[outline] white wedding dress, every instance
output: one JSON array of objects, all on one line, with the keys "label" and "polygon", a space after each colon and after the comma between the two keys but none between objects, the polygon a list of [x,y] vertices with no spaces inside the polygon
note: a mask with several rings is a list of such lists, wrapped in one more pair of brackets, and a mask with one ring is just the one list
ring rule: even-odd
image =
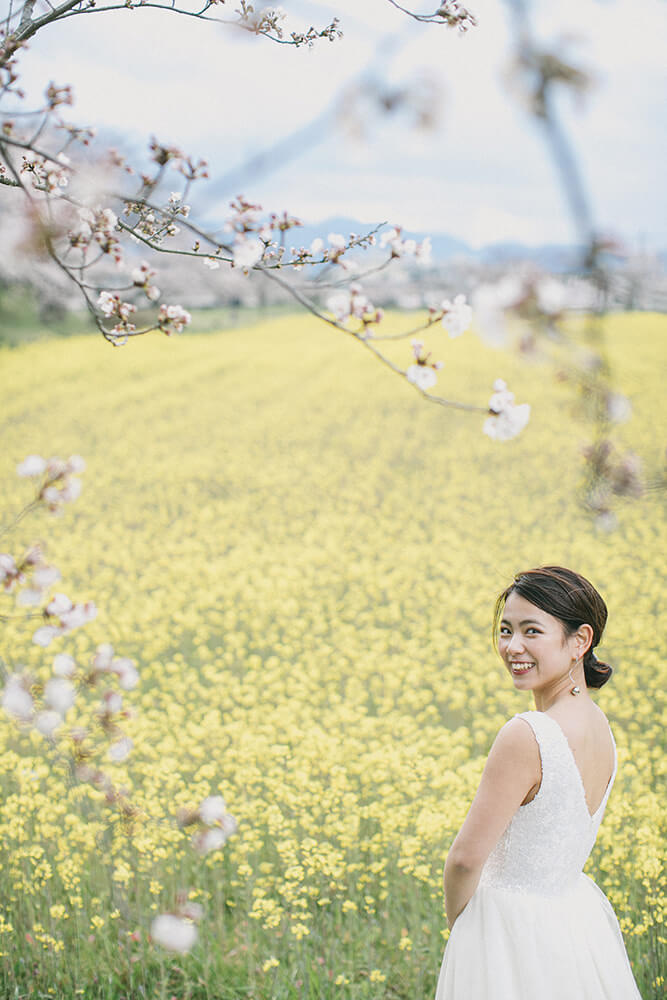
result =
[{"label": "white wedding dress", "polygon": [[593,846],[616,773],[617,759],[614,743],[614,769],[603,800],[593,816],[589,812],[581,776],[564,733],[554,719],[542,712],[530,711],[519,715],[530,724],[538,743],[542,767],[542,781],[535,799],[520,807],[487,860],[476,891],[455,922],[446,947],[435,1000],[641,1000],[614,911],[606,896],[582,870]]}]

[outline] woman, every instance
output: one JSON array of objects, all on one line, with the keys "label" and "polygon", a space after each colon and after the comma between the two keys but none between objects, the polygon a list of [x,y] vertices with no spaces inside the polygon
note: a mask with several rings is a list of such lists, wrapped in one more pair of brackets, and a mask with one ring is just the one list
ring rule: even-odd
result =
[{"label": "woman", "polygon": [[596,659],[593,650],[600,641],[607,617],[606,604],[589,582],[575,572],[555,565],[520,573],[497,600],[493,639],[517,690],[533,693],[536,710],[518,714],[502,727],[492,747],[472,806],[448,853],[444,876],[446,908],[450,929],[435,1000],[640,1000],[617,920],[608,899],[582,869],[593,846],[616,772],[616,748],[606,718],[590,697],[587,689],[605,684],[612,669]]}]

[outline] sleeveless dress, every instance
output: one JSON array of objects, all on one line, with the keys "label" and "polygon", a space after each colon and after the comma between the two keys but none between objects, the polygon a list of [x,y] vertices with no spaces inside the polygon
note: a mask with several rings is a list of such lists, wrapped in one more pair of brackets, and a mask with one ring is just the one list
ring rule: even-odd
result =
[{"label": "sleeveless dress", "polygon": [[519,714],[533,729],[541,757],[542,781],[534,800],[520,807],[486,861],[476,891],[455,922],[446,947],[437,988],[436,1000],[641,1000],[614,911],[606,896],[582,869],[592,849],[617,770],[616,747],[612,737],[615,766],[602,802],[592,817],[588,811],[582,779],[564,732],[553,718],[539,711],[530,711]]}]

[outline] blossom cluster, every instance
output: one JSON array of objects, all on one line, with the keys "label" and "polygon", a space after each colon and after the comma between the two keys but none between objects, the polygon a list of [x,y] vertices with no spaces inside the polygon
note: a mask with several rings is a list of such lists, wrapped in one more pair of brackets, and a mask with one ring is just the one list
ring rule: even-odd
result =
[{"label": "blossom cluster", "polygon": [[93,243],[100,248],[102,253],[110,255],[119,266],[122,262],[123,254],[118,238],[118,219],[115,213],[110,208],[97,205],[93,208],[82,207],[78,212],[78,224],[69,228],[67,235],[70,246],[78,249],[85,253]]},{"label": "blossom cluster", "polygon": [[42,546],[34,543],[18,561],[9,553],[0,553],[0,583],[4,592],[11,592],[19,588],[16,599],[19,606],[27,607],[39,605],[42,601],[45,591],[60,578],[60,572],[56,567],[48,565],[45,561]]},{"label": "blossom cluster", "polygon": [[72,455],[66,460],[55,457],[45,459],[38,455],[30,455],[17,466],[17,474],[21,477],[41,480],[35,502],[43,504],[53,513],[60,513],[64,505],[77,499],[81,491],[81,482],[77,475],[85,469],[85,461],[78,455]]},{"label": "blossom cluster", "polygon": [[[283,7],[269,5],[257,9],[247,0],[240,0],[240,5],[236,12],[238,16],[240,26],[256,34],[263,34],[281,42],[285,36],[284,22],[286,21],[287,15]],[[305,31],[290,31],[290,42],[297,47],[305,45],[311,48],[318,39],[323,38],[334,41],[342,37],[342,32],[339,28],[339,19],[336,17],[322,29],[316,29],[312,26]],[[224,0],[214,0],[214,2],[224,2]]]},{"label": "blossom cluster", "polygon": [[162,913],[155,917],[151,925],[150,932],[151,940],[169,952],[183,955],[189,952],[194,946],[198,937],[197,925],[203,917],[204,913],[202,905],[190,899],[188,892],[180,892],[178,896],[175,909],[170,912]]},{"label": "blossom cluster", "polygon": [[391,258],[397,258],[408,256],[414,256],[419,263],[426,265],[431,262],[431,239],[427,237],[419,243],[413,239],[403,239],[402,234],[402,228],[397,226],[381,234],[380,244],[383,248],[387,246],[391,249]]},{"label": "blossom cluster", "polygon": [[43,687],[41,705],[36,704],[32,691],[34,687],[33,679],[29,675],[15,673],[9,676],[2,693],[2,705],[5,711],[19,721],[33,724],[42,735],[52,737],[54,733],[64,722],[66,714],[74,704],[77,690],[67,677],[56,675],[55,664],[54,674]]},{"label": "blossom cluster", "polygon": [[364,293],[360,284],[354,283],[347,289],[336,293],[328,298],[327,307],[339,323],[345,323],[352,318],[360,320],[365,327],[369,325],[379,323],[383,317],[383,311],[375,307]]},{"label": "blossom cluster", "polygon": [[169,305],[161,304],[157,319],[157,325],[165,334],[170,335],[174,332],[181,332],[191,321],[191,314],[179,305]]},{"label": "blossom cluster", "polygon": [[489,401],[489,409],[490,415],[485,422],[483,428],[484,433],[494,440],[505,441],[516,437],[526,426],[530,417],[530,404],[516,405],[514,401],[515,397],[513,392],[509,391],[506,382],[502,379],[497,379],[494,383],[492,396]]},{"label": "blossom cluster", "polygon": [[553,332],[555,321],[561,318],[568,303],[568,291],[561,280],[529,268],[522,271],[514,271],[501,276],[496,282],[482,282],[476,288],[473,295],[473,305],[478,321],[480,336],[494,347],[504,345],[508,339],[508,317],[512,315],[522,318],[530,324],[543,325],[547,332]]},{"label": "blossom cluster", "polygon": [[[161,168],[169,164],[189,182],[199,179],[204,179],[208,177],[208,164],[206,160],[201,158],[196,160],[182,151],[179,147],[163,145],[156,138],[152,137],[149,144],[151,159]],[[142,178],[145,187],[153,188],[157,183],[158,178],[150,178],[146,176]]]},{"label": "blossom cluster", "polygon": [[206,854],[223,846],[231,835],[237,832],[237,824],[235,818],[226,811],[226,802],[222,796],[208,796],[195,810],[184,808],[179,814],[179,822],[182,827],[188,827],[196,824],[197,828],[193,835],[192,842],[196,850],[201,854]]},{"label": "blossom cluster", "polygon": [[33,641],[37,646],[46,647],[57,637],[65,635],[77,628],[84,626],[97,617],[97,607],[93,601],[88,601],[81,603],[75,603],[63,593],[56,593],[43,610],[43,616],[46,623],[35,631],[33,635]]},{"label": "blossom cluster", "polygon": [[132,278],[134,285],[142,290],[149,301],[155,301],[160,295],[160,290],[156,285],[152,284],[152,280],[156,275],[157,272],[151,268],[149,264],[144,261],[132,271]]},{"label": "blossom cluster", "polygon": [[46,193],[53,195],[57,194],[69,185],[70,178],[69,159],[61,152],[57,157],[53,158],[32,151],[23,155],[20,174],[30,176],[33,187]]},{"label": "blossom cluster", "polygon": [[443,361],[431,362],[431,353],[424,353],[424,342],[413,338],[412,347],[415,363],[409,366],[406,371],[407,380],[424,392],[435,385],[437,381],[437,373],[443,366]]}]

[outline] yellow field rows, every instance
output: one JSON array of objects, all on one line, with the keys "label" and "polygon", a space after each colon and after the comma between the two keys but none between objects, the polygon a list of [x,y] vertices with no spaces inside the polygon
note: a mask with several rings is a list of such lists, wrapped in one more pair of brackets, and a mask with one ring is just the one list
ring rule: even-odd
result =
[{"label": "yellow field rows", "polygon": [[[448,845],[465,815],[494,733],[510,715],[533,706],[514,691],[490,645],[490,617],[495,595],[518,570],[547,562],[564,563],[587,575],[606,598],[611,616],[602,652],[617,672],[596,698],[611,719],[619,750],[619,773],[589,870],[614,903],[645,998],[660,994],[659,924],[664,915],[665,644],[658,616],[664,596],[664,510],[657,492],[621,507],[616,531],[600,533],[576,499],[586,427],[572,416],[570,392],[545,365],[481,346],[472,335],[433,345],[446,363],[438,378],[442,394],[484,404],[498,375],[534,410],[522,437],[500,445],[481,434],[482,418],[430,406],[350,343],[302,316],[234,333],[140,341],[116,351],[94,338],[47,342],[0,354],[4,385],[0,495],[8,513],[30,498],[30,486],[13,471],[26,454],[82,454],[87,462],[82,497],[58,520],[40,512],[0,541],[0,550],[17,552],[34,538],[44,538],[68,596],[98,602],[98,620],[40,651],[17,624],[4,625],[3,659],[9,671],[26,668],[46,679],[56,652],[68,651],[85,665],[99,642],[136,660],[142,684],[124,697],[134,750],[124,763],[109,762],[101,740],[99,761],[143,812],[131,831],[111,819],[98,790],[71,782],[66,766],[34,731],[20,733],[5,715],[0,721],[0,914],[0,949],[6,957],[5,986],[54,982],[89,989],[94,970],[108,986],[84,995],[117,997],[141,980],[150,997],[176,991],[173,968],[151,964],[145,938],[152,918],[187,887],[205,908],[199,943],[183,965],[178,997],[431,997],[443,943],[441,872]],[[665,320],[653,315],[610,318],[608,332],[620,387],[633,401],[633,419],[619,431],[654,470],[660,466]],[[222,794],[240,829],[223,850],[199,859],[170,818],[211,794]],[[80,697],[66,725],[93,725],[99,692]]]}]

